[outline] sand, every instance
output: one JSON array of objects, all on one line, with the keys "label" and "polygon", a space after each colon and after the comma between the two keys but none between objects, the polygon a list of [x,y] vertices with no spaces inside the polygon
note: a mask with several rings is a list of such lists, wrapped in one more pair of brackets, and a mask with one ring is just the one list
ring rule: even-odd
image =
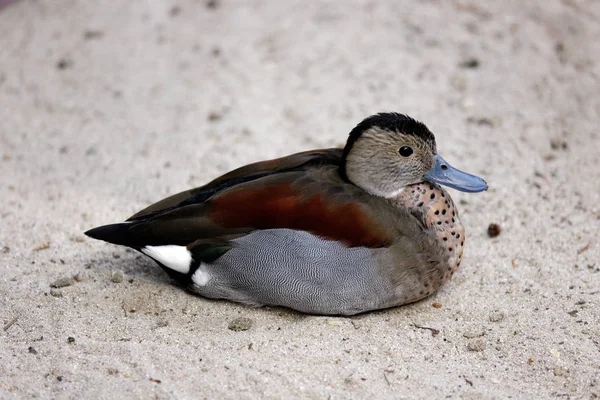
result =
[{"label": "sand", "polygon": [[[335,2],[214,0],[210,1],[21,1],[0,8],[0,291],[0,398],[9,398],[470,398],[595,398],[600,396],[600,173],[599,169],[600,73],[600,3],[591,1],[359,1]],[[121,220],[162,197],[200,184],[243,164],[309,149],[343,145],[350,129],[363,118],[378,111],[399,111],[424,121],[437,136],[439,153],[457,168],[484,176],[491,190],[477,195],[452,192],[468,235],[461,269],[438,293],[416,304],[347,318],[309,316],[278,308],[250,308],[227,302],[202,299],[177,288],[154,263],[136,253],[82,236],[91,227]],[[502,233],[490,239],[487,226],[498,223]]]}]

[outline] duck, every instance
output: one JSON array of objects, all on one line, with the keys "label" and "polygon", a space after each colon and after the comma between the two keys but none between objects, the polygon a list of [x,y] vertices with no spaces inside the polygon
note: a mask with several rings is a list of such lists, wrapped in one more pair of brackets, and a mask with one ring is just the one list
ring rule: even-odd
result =
[{"label": "duck", "polygon": [[455,169],[438,154],[434,135],[424,124],[404,114],[389,112],[369,116],[352,129],[344,147],[306,151],[275,159],[249,164],[218,177],[205,185],[170,196],[143,209],[123,222],[101,226],[84,233],[91,238],[132,248],[151,258],[177,283],[185,289],[204,298],[227,300],[255,307],[272,306],[289,308],[307,314],[348,316],[412,303],[431,295],[450,279],[460,265],[464,248],[465,232],[456,206],[443,186],[470,193],[486,191],[488,186],[484,179]]}]

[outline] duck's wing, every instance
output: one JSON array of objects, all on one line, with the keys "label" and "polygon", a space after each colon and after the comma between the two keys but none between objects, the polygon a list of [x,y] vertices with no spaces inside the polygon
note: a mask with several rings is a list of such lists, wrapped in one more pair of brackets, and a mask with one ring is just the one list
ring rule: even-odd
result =
[{"label": "duck's wing", "polygon": [[227,173],[200,187],[184,191],[161,200],[149,206],[130,217],[126,221],[139,221],[186,204],[201,203],[218,193],[228,188],[264,177],[290,171],[300,171],[325,165],[331,165],[340,166],[343,149],[332,148],[302,152],[276,159],[259,162],[244,166]]},{"label": "duck's wing", "polygon": [[[389,238],[383,231],[381,223],[374,218],[367,205],[345,195],[343,187],[329,185],[325,188],[301,171],[290,171],[255,179],[220,191],[203,201],[184,203],[144,219],[99,227],[86,232],[88,236],[116,244],[124,245],[139,249],[146,246],[157,246],[172,245],[187,246],[200,239],[238,237],[256,230],[269,229],[289,229],[306,231],[326,239],[342,242],[349,247],[380,247],[389,244]],[[340,180],[340,185],[348,185]]]}]

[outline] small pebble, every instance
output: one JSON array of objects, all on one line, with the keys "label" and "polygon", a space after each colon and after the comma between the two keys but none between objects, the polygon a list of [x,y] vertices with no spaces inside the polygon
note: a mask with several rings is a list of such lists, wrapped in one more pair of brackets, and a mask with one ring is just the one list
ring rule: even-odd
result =
[{"label": "small pebble", "polygon": [[111,276],[111,282],[116,283],[120,283],[123,281],[124,277],[123,273],[120,271],[114,271]]},{"label": "small pebble", "polygon": [[434,302],[432,305],[433,307],[438,309],[442,307],[442,304],[438,302]]},{"label": "small pebble", "polygon": [[555,376],[564,376],[568,374],[568,370],[565,369],[565,368],[558,366],[554,368],[554,372],[553,370]]},{"label": "small pebble", "polygon": [[206,3],[206,7],[209,9],[213,9],[213,10],[218,8],[219,6],[219,1],[217,0],[208,0]]},{"label": "small pebble", "polygon": [[79,272],[73,276],[73,280],[76,282],[81,282],[85,280],[85,274],[81,272]]},{"label": "small pebble", "polygon": [[218,113],[213,111],[214,112],[210,112],[208,116],[208,119],[210,122],[214,122],[218,121],[222,119],[222,115]]},{"label": "small pebble", "polygon": [[104,36],[104,32],[99,30],[86,30],[83,35],[84,39],[89,40],[102,38]]},{"label": "small pebble", "polygon": [[42,244],[34,248],[32,251],[40,251],[45,250],[50,248],[50,245],[47,241],[46,243],[42,243]]},{"label": "small pebble", "polygon": [[161,321],[157,322],[157,323],[156,327],[159,328],[166,327],[170,324],[168,323],[170,322],[162,320],[164,321]]},{"label": "small pebble", "polygon": [[484,336],[484,332],[472,332],[468,331],[464,333],[463,332],[463,337],[470,339]]},{"label": "small pebble", "polygon": [[470,69],[474,69],[479,67],[480,63],[478,59],[474,58],[470,58],[460,63],[460,67]]},{"label": "small pebble", "polygon": [[567,142],[559,139],[553,139],[550,141],[550,145],[553,150],[558,150],[563,149],[561,150],[566,150],[568,149],[568,145]]},{"label": "small pebble", "polygon": [[50,295],[54,297],[59,298],[63,297],[63,292],[55,288],[51,288],[50,291]]},{"label": "small pebble", "polygon": [[56,64],[57,69],[62,70],[64,70],[70,68],[72,65],[72,61],[65,59],[60,59]]},{"label": "small pebble", "polygon": [[250,318],[244,317],[240,317],[231,321],[228,326],[228,329],[234,331],[245,331],[250,329],[253,323],[253,322]]},{"label": "small pebble", "polygon": [[505,317],[504,313],[498,311],[490,314],[489,319],[490,322],[498,322],[502,321]]},{"label": "small pebble", "polygon": [[52,288],[59,288],[66,287],[70,286],[74,284],[74,281],[72,277],[62,277],[51,283],[50,286]]},{"label": "small pebble", "polygon": [[493,223],[488,226],[488,231],[487,229],[488,236],[492,238],[496,237],[501,234],[501,229],[500,225]]},{"label": "small pebble", "polygon": [[486,347],[486,345],[484,341],[482,340],[474,340],[476,341],[469,342],[467,346],[467,349],[470,351],[476,352],[480,352],[484,350]]}]

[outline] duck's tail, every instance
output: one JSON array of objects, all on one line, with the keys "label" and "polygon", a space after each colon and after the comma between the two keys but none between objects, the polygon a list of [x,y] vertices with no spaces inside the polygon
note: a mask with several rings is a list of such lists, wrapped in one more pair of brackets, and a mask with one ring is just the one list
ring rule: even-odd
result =
[{"label": "duck's tail", "polygon": [[131,234],[130,229],[134,224],[129,222],[125,222],[123,223],[119,223],[106,225],[94,228],[85,232],[85,235],[95,239],[105,241],[114,244],[127,246],[137,248],[144,245],[140,241],[138,235]]}]

